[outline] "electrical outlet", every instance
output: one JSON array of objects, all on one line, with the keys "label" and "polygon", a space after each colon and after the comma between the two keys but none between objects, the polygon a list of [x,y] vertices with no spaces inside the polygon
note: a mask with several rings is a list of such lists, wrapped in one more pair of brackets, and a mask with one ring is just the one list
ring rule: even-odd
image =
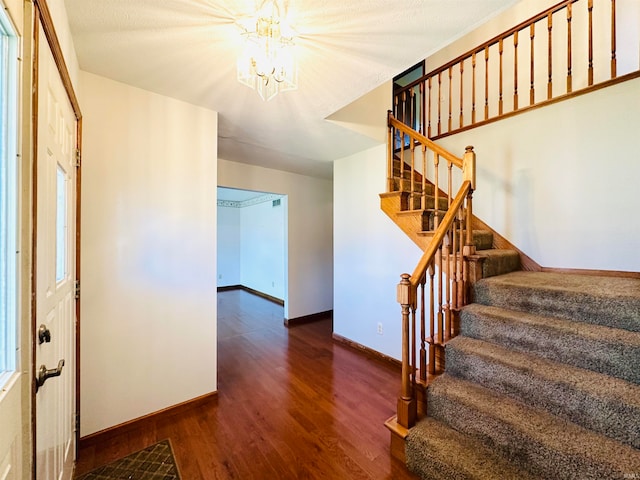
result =
[{"label": "electrical outlet", "polygon": [[378,322],[377,327],[377,334],[382,335],[383,335],[383,326],[381,322]]}]

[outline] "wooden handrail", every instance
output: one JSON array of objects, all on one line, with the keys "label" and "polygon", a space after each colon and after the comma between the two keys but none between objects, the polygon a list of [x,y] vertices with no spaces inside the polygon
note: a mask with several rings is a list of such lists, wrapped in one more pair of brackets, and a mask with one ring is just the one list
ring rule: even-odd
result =
[{"label": "wooden handrail", "polygon": [[425,82],[429,77],[433,77],[438,74],[443,72],[456,65],[462,61],[471,58],[472,55],[482,52],[494,45],[516,33],[521,31],[533,24],[547,17],[580,0],[563,0],[557,4],[505,31],[497,35],[474,48],[462,54],[441,66],[426,73],[421,77],[406,85],[397,92],[409,90],[413,87]]},{"label": "wooden handrail", "polygon": [[389,111],[388,122],[389,127],[392,127],[403,134],[409,136],[415,142],[422,144],[426,146],[435,153],[446,159],[459,168],[463,168],[463,161],[461,158],[457,157],[428,138],[419,132],[414,130],[398,120]]},{"label": "wooden handrail", "polygon": [[463,182],[459,191],[441,222],[432,239],[429,245],[422,256],[414,270],[410,278],[410,283],[412,287],[416,288],[419,284],[427,269],[433,260],[436,252],[441,245],[447,232],[451,229],[455,218],[462,206],[465,199],[471,190],[471,182],[467,180]]}]

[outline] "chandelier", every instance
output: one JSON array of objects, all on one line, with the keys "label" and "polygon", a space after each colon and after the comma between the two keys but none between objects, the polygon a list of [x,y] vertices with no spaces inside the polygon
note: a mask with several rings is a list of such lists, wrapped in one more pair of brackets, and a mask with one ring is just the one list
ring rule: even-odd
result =
[{"label": "chandelier", "polygon": [[251,19],[243,28],[246,43],[237,63],[237,77],[239,82],[256,90],[262,99],[266,101],[272,99],[280,92],[297,89],[297,69],[293,53],[294,45],[293,40],[294,34],[292,29],[280,15],[280,10],[276,0],[264,0],[255,18]]}]

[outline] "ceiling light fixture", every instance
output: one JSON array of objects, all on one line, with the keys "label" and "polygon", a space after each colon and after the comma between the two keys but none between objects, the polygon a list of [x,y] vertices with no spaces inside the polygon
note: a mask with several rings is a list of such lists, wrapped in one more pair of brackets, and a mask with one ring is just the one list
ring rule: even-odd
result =
[{"label": "ceiling light fixture", "polygon": [[246,43],[237,64],[237,77],[239,82],[256,90],[262,99],[266,101],[272,99],[280,92],[297,89],[297,69],[293,52],[294,46],[294,32],[290,25],[280,15],[280,9],[276,0],[264,0],[255,17],[244,25],[240,24],[243,29]]}]

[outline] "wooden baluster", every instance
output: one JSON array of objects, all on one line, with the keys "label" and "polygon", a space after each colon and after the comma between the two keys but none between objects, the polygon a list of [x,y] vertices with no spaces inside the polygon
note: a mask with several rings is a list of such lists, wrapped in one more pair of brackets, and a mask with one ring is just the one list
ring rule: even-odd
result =
[{"label": "wooden baluster", "polygon": [[551,99],[553,95],[552,80],[552,15],[550,12],[548,15],[548,22],[547,26],[548,30],[548,74],[547,97],[549,99]]},{"label": "wooden baluster", "polygon": [[438,126],[437,130],[439,136],[441,133],[441,105],[442,101],[441,82],[441,72],[439,72],[438,75],[438,121],[437,126]]},{"label": "wooden baluster", "polygon": [[594,76],[593,61],[593,0],[588,0],[588,84],[589,86],[593,85]]},{"label": "wooden baluster", "polygon": [[420,100],[421,122],[419,132],[426,136],[426,126],[425,95],[424,97],[425,90],[425,86],[424,82],[419,83]]},{"label": "wooden baluster", "polygon": [[616,78],[617,74],[616,44],[616,0],[611,0],[611,79]]},{"label": "wooden baluster", "polygon": [[452,194],[452,169],[453,165],[452,163],[448,161],[448,189],[447,193],[448,197],[448,207],[450,207],[453,199]]},{"label": "wooden baluster", "polygon": [[451,247],[453,243],[453,228],[452,226],[446,234],[445,241],[448,246],[447,248],[446,267],[446,275],[445,296],[446,300],[445,319],[445,325],[451,325],[452,301],[452,279],[453,273],[452,262]]},{"label": "wooden baluster", "polygon": [[[470,180],[471,193],[476,187],[476,155],[472,146],[466,146],[464,155],[463,156],[463,180]],[[468,208],[470,213],[467,219],[466,227],[467,231],[467,234],[465,242],[465,255],[470,255],[476,252],[473,243],[471,221],[471,196],[468,196]]]},{"label": "wooden baluster", "polygon": [[436,254],[436,261],[438,269],[438,299],[437,328],[438,330],[437,341],[438,346],[443,344],[443,273],[443,256],[446,258],[448,254],[446,247],[443,253],[443,245],[440,245]]},{"label": "wooden baluster", "polygon": [[[398,113],[399,105],[399,97],[397,94],[394,99],[394,103],[393,107],[394,111],[394,118],[399,119]],[[399,141],[399,137],[401,134],[399,131],[394,129],[394,142],[398,142]],[[394,151],[395,153],[395,148],[397,148],[394,143]]]},{"label": "wooden baluster", "polygon": [[429,337],[429,355],[428,368],[431,375],[435,374],[435,349],[434,345],[435,315],[435,304],[434,300],[435,296],[434,291],[434,280],[435,274],[434,261],[432,261],[429,266],[430,302],[430,314]]},{"label": "wooden baluster", "polygon": [[484,51],[485,51],[485,96],[484,115],[484,119],[487,120],[489,116],[488,96],[489,74],[488,68],[489,54],[489,47],[487,46]]},{"label": "wooden baluster", "polygon": [[409,112],[410,121],[409,125],[415,130],[417,130],[416,125],[416,100],[415,91],[413,87],[410,92]]},{"label": "wooden baluster", "polygon": [[435,153],[434,154],[434,214],[433,229],[434,231],[438,228],[440,219],[438,204],[439,206],[439,154]]},{"label": "wooden baluster", "polygon": [[387,192],[391,192],[394,190],[393,173],[393,168],[394,146],[393,140],[394,134],[394,129],[391,124],[391,120],[392,112],[388,110],[388,126],[387,149]]},{"label": "wooden baluster", "polygon": [[407,124],[407,92],[406,90],[402,92],[402,103],[401,101],[402,109],[402,120],[401,120],[406,126]]},{"label": "wooden baluster", "polygon": [[[464,227],[465,223],[464,212],[461,208],[460,213],[459,226],[459,231],[458,250],[456,256],[457,259],[456,264],[457,296],[456,305],[457,303],[456,315],[464,304],[464,296],[465,288],[463,280],[463,273],[462,269],[465,241],[465,236]],[[451,324],[448,332],[452,332],[453,324]]]},{"label": "wooden baluster", "polygon": [[410,206],[412,210],[417,210],[416,202],[415,181],[415,144],[410,136],[409,138],[410,144],[410,176],[409,180],[410,188]]},{"label": "wooden baluster", "polygon": [[452,129],[452,70],[453,66],[450,66],[448,70],[448,77],[449,81],[448,92],[448,131],[449,133]]},{"label": "wooden baluster", "polygon": [[404,182],[405,160],[404,162],[405,154],[404,156],[405,148],[405,134],[401,131],[400,155],[399,176],[400,177],[399,182],[399,191],[403,192],[405,191],[404,186]]},{"label": "wooden baluster", "polygon": [[452,286],[450,308],[453,312],[457,311],[458,307],[457,303],[458,293],[457,288],[458,286],[456,273],[457,271],[457,267],[456,256],[458,248],[458,240],[457,229],[458,221],[457,216],[453,223],[452,230],[452,246],[450,254],[451,260],[451,276],[450,281],[452,282]]},{"label": "wooden baluster", "polygon": [[428,117],[427,124],[428,122],[427,133],[427,137],[431,139],[431,117],[432,113],[431,104],[432,80],[432,77],[428,77]]},{"label": "wooden baluster", "polygon": [[425,293],[426,271],[420,282],[420,354],[420,379],[423,384],[426,382],[427,374],[427,368],[426,345],[425,343],[426,339],[426,334],[425,311],[426,307],[425,300]]},{"label": "wooden baluster", "polygon": [[476,120],[476,80],[475,82],[476,76],[476,51],[472,55],[472,105],[471,120],[471,124],[475,124]]},{"label": "wooden baluster", "polygon": [[[465,256],[474,254],[476,252],[476,248],[473,244],[473,236],[472,225],[473,211],[472,204],[473,190],[470,190],[467,196],[466,225],[466,231],[467,239],[465,247]],[[470,296],[469,263],[466,259],[464,264],[463,281],[465,282],[464,297],[464,306],[470,302],[469,294]],[[458,334],[458,324],[453,332],[454,336]]]},{"label": "wooden baluster", "polygon": [[514,92],[513,107],[513,111],[518,110],[518,37],[519,33],[517,30],[514,34]]},{"label": "wooden baluster", "polygon": [[572,93],[572,7],[572,3],[567,4],[567,87],[567,93]]},{"label": "wooden baluster", "polygon": [[422,184],[421,189],[422,187],[421,202],[421,209],[425,211],[427,207],[426,198],[426,187],[427,165],[427,150],[426,145],[422,145]]},{"label": "wooden baluster", "polygon": [[416,399],[413,395],[413,387],[411,383],[410,348],[410,308],[413,303],[412,290],[411,284],[409,279],[410,275],[405,273],[401,275],[401,280],[397,288],[397,301],[401,304],[402,322],[402,352],[401,393],[397,403],[397,420],[399,424],[406,428],[410,428],[415,424],[417,409]]},{"label": "wooden baluster", "polygon": [[533,105],[535,102],[535,91],[534,87],[535,83],[534,59],[535,43],[534,45],[535,31],[535,23],[532,23],[530,27],[530,105]]},{"label": "wooden baluster", "polygon": [[462,280],[462,260],[464,253],[464,233],[463,229],[464,221],[462,209],[458,211],[458,248],[456,252],[456,313],[462,308],[464,295],[464,286]]},{"label": "wooden baluster", "polygon": [[459,128],[462,128],[464,123],[463,114],[464,93],[463,86],[464,63],[464,59],[462,59],[460,63],[460,107],[459,124]]},{"label": "wooden baluster", "polygon": [[503,110],[503,41],[502,37],[499,41],[499,91],[498,114],[502,116]]},{"label": "wooden baluster", "polygon": [[413,292],[413,301],[410,308],[411,316],[411,322],[410,326],[411,330],[410,339],[410,366],[411,380],[412,396],[415,397],[416,373],[416,369],[417,365],[416,360],[417,356],[416,347],[417,338],[416,331],[416,321],[417,299],[417,287],[411,287]]},{"label": "wooden baluster", "polygon": [[399,95],[395,95],[394,97],[393,114],[396,119],[398,119],[400,118],[398,114],[399,104]]}]

